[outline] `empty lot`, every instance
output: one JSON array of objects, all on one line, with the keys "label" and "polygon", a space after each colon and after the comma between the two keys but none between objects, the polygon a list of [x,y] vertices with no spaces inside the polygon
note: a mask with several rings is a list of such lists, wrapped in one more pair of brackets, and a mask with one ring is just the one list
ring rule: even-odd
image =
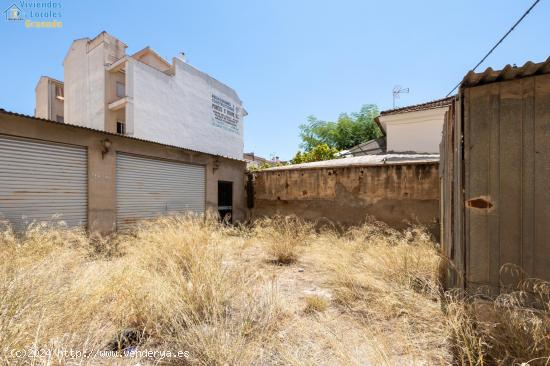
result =
[{"label": "empty lot", "polygon": [[[475,318],[472,305],[440,291],[437,274],[439,263],[436,243],[420,228],[413,227],[400,233],[376,221],[344,231],[328,227],[320,230],[294,217],[261,220],[249,227],[227,227],[212,219],[183,216],[165,218],[140,224],[132,232],[108,238],[89,238],[82,232],[52,224],[31,226],[24,237],[16,237],[6,226],[0,235],[0,360],[10,364],[195,364],[205,365],[326,364],[358,365],[431,364],[492,364],[548,355],[548,312],[517,307],[509,301],[486,303],[487,307],[510,320],[503,322],[495,314],[490,325]],[[496,328],[500,334],[513,334],[506,338],[493,334]]]}]

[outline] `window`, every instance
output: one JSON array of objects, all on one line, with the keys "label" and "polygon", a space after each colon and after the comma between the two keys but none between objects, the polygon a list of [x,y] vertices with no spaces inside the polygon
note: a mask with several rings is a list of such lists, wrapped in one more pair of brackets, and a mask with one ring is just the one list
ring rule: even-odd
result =
[{"label": "window", "polygon": [[125,123],[120,121],[117,121],[117,133],[120,134],[125,134]]},{"label": "window", "polygon": [[116,82],[116,93],[117,97],[122,98],[126,96],[125,90],[125,86],[124,83],[118,82]]},{"label": "window", "polygon": [[64,123],[64,117],[59,115],[56,115],[56,121],[59,122]]},{"label": "window", "polygon": [[56,84],[55,87],[55,95],[57,99],[64,100],[64,93],[63,86],[58,84]]}]

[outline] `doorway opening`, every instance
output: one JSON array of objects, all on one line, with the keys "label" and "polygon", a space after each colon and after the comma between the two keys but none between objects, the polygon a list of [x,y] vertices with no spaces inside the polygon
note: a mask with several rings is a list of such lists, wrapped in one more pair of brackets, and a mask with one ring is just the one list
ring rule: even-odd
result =
[{"label": "doorway opening", "polygon": [[233,182],[225,181],[218,181],[218,210],[220,217],[221,221],[229,224],[233,223],[232,207],[233,197]]}]

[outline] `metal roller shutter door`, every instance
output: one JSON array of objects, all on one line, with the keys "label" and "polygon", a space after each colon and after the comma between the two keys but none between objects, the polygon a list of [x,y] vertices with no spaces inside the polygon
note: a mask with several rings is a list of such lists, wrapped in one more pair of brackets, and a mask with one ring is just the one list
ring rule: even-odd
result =
[{"label": "metal roller shutter door", "polygon": [[204,166],[186,164],[182,163],[141,157],[119,153],[117,155],[116,174],[117,210],[117,229],[125,229],[131,224],[141,219],[153,218],[160,215],[189,212],[203,213],[205,208],[205,170]]},{"label": "metal roller shutter door", "polygon": [[0,217],[9,220],[17,232],[23,230],[27,224],[33,221],[48,221],[52,219],[54,214],[70,226],[87,225],[87,151],[85,147],[43,142],[38,140],[11,137],[0,134]]}]

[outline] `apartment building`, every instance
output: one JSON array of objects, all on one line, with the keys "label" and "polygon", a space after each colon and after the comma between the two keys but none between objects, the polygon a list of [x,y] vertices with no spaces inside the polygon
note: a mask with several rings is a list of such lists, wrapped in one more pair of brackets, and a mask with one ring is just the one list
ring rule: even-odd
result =
[{"label": "apartment building", "polygon": [[84,38],[73,41],[63,61],[64,71],[63,100],[63,114],[45,113],[47,103],[56,98],[55,89],[45,89],[48,96],[43,96],[42,78],[37,87],[36,116],[54,120],[59,116],[68,123],[203,152],[242,159],[243,155],[243,118],[247,114],[239,97],[233,89],[187,63],[183,54],[173,57],[171,64],[148,46],[130,56],[126,54],[127,45],[107,32],[103,32],[92,39]]},{"label": "apartment building", "polygon": [[46,76],[41,76],[35,90],[36,104],[35,113],[35,117],[42,118],[59,122],[64,122],[64,87],[63,82]]}]

